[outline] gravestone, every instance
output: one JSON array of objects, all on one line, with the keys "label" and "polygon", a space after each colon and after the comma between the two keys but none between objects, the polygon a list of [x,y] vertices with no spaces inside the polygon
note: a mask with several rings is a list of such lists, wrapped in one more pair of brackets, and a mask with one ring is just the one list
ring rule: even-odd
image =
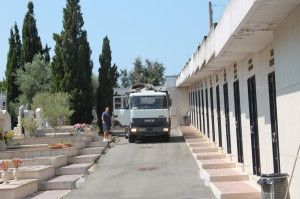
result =
[{"label": "gravestone", "polygon": [[43,118],[42,115],[43,112],[41,108],[37,108],[35,111],[35,118],[37,122],[38,126],[38,130],[45,129],[45,123]]},{"label": "gravestone", "polygon": [[18,114],[18,122],[17,127],[13,130],[15,131],[17,135],[21,135],[24,134],[24,128],[23,130],[22,126],[21,122],[22,124],[22,120],[24,116],[25,105],[24,107],[23,105],[19,107]]},{"label": "gravestone", "polygon": [[4,110],[0,109],[0,128],[4,131],[12,130],[11,129],[11,117],[7,110]]}]

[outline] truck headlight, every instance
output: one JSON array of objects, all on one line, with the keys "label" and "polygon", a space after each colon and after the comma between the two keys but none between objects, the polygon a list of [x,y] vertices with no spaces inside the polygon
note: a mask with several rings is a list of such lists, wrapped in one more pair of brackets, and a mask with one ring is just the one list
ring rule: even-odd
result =
[{"label": "truck headlight", "polygon": [[169,130],[169,128],[163,128],[163,132],[168,132]]},{"label": "truck headlight", "polygon": [[136,133],[137,132],[137,128],[131,128],[131,132]]}]

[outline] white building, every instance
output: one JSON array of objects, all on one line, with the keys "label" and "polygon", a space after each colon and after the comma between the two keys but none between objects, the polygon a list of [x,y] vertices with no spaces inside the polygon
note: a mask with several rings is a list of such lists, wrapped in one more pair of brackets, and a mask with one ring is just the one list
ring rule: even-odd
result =
[{"label": "white building", "polygon": [[[270,173],[279,172],[291,175],[300,141],[300,0],[230,0],[218,24],[203,41],[182,70],[176,81],[177,88],[186,91],[184,101],[190,106],[192,125],[211,138],[238,163],[245,167],[247,172],[252,175],[252,179],[257,180],[262,173]],[[300,161],[297,162],[290,189],[291,198],[300,198],[300,169]]]},{"label": "white building", "polygon": [[4,92],[0,92],[0,109],[5,110],[6,110],[6,93]]}]

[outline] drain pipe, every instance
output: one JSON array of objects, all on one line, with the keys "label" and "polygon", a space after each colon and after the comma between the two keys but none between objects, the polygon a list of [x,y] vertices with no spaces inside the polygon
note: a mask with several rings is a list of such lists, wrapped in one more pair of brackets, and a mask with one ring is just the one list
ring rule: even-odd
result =
[{"label": "drain pipe", "polygon": [[292,180],[296,165],[297,162],[300,149],[300,144],[299,144],[297,153],[295,158],[293,167],[290,179],[289,180],[285,195],[285,199],[287,199],[288,194],[290,185]]}]

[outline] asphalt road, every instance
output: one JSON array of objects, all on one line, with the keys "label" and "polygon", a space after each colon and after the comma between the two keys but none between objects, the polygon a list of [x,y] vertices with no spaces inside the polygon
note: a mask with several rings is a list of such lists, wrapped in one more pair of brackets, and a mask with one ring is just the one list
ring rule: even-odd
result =
[{"label": "asphalt road", "polygon": [[85,184],[77,190],[73,191],[64,198],[81,199],[154,199],[194,199],[199,198],[203,199],[214,198],[212,192],[208,187],[204,186],[199,177],[197,166],[190,152],[179,133],[175,130],[173,130],[170,143],[165,143],[159,140],[148,140],[142,143],[136,144],[131,144],[124,138],[115,146],[108,150],[107,154],[103,156],[97,165],[94,173],[87,176]]}]

